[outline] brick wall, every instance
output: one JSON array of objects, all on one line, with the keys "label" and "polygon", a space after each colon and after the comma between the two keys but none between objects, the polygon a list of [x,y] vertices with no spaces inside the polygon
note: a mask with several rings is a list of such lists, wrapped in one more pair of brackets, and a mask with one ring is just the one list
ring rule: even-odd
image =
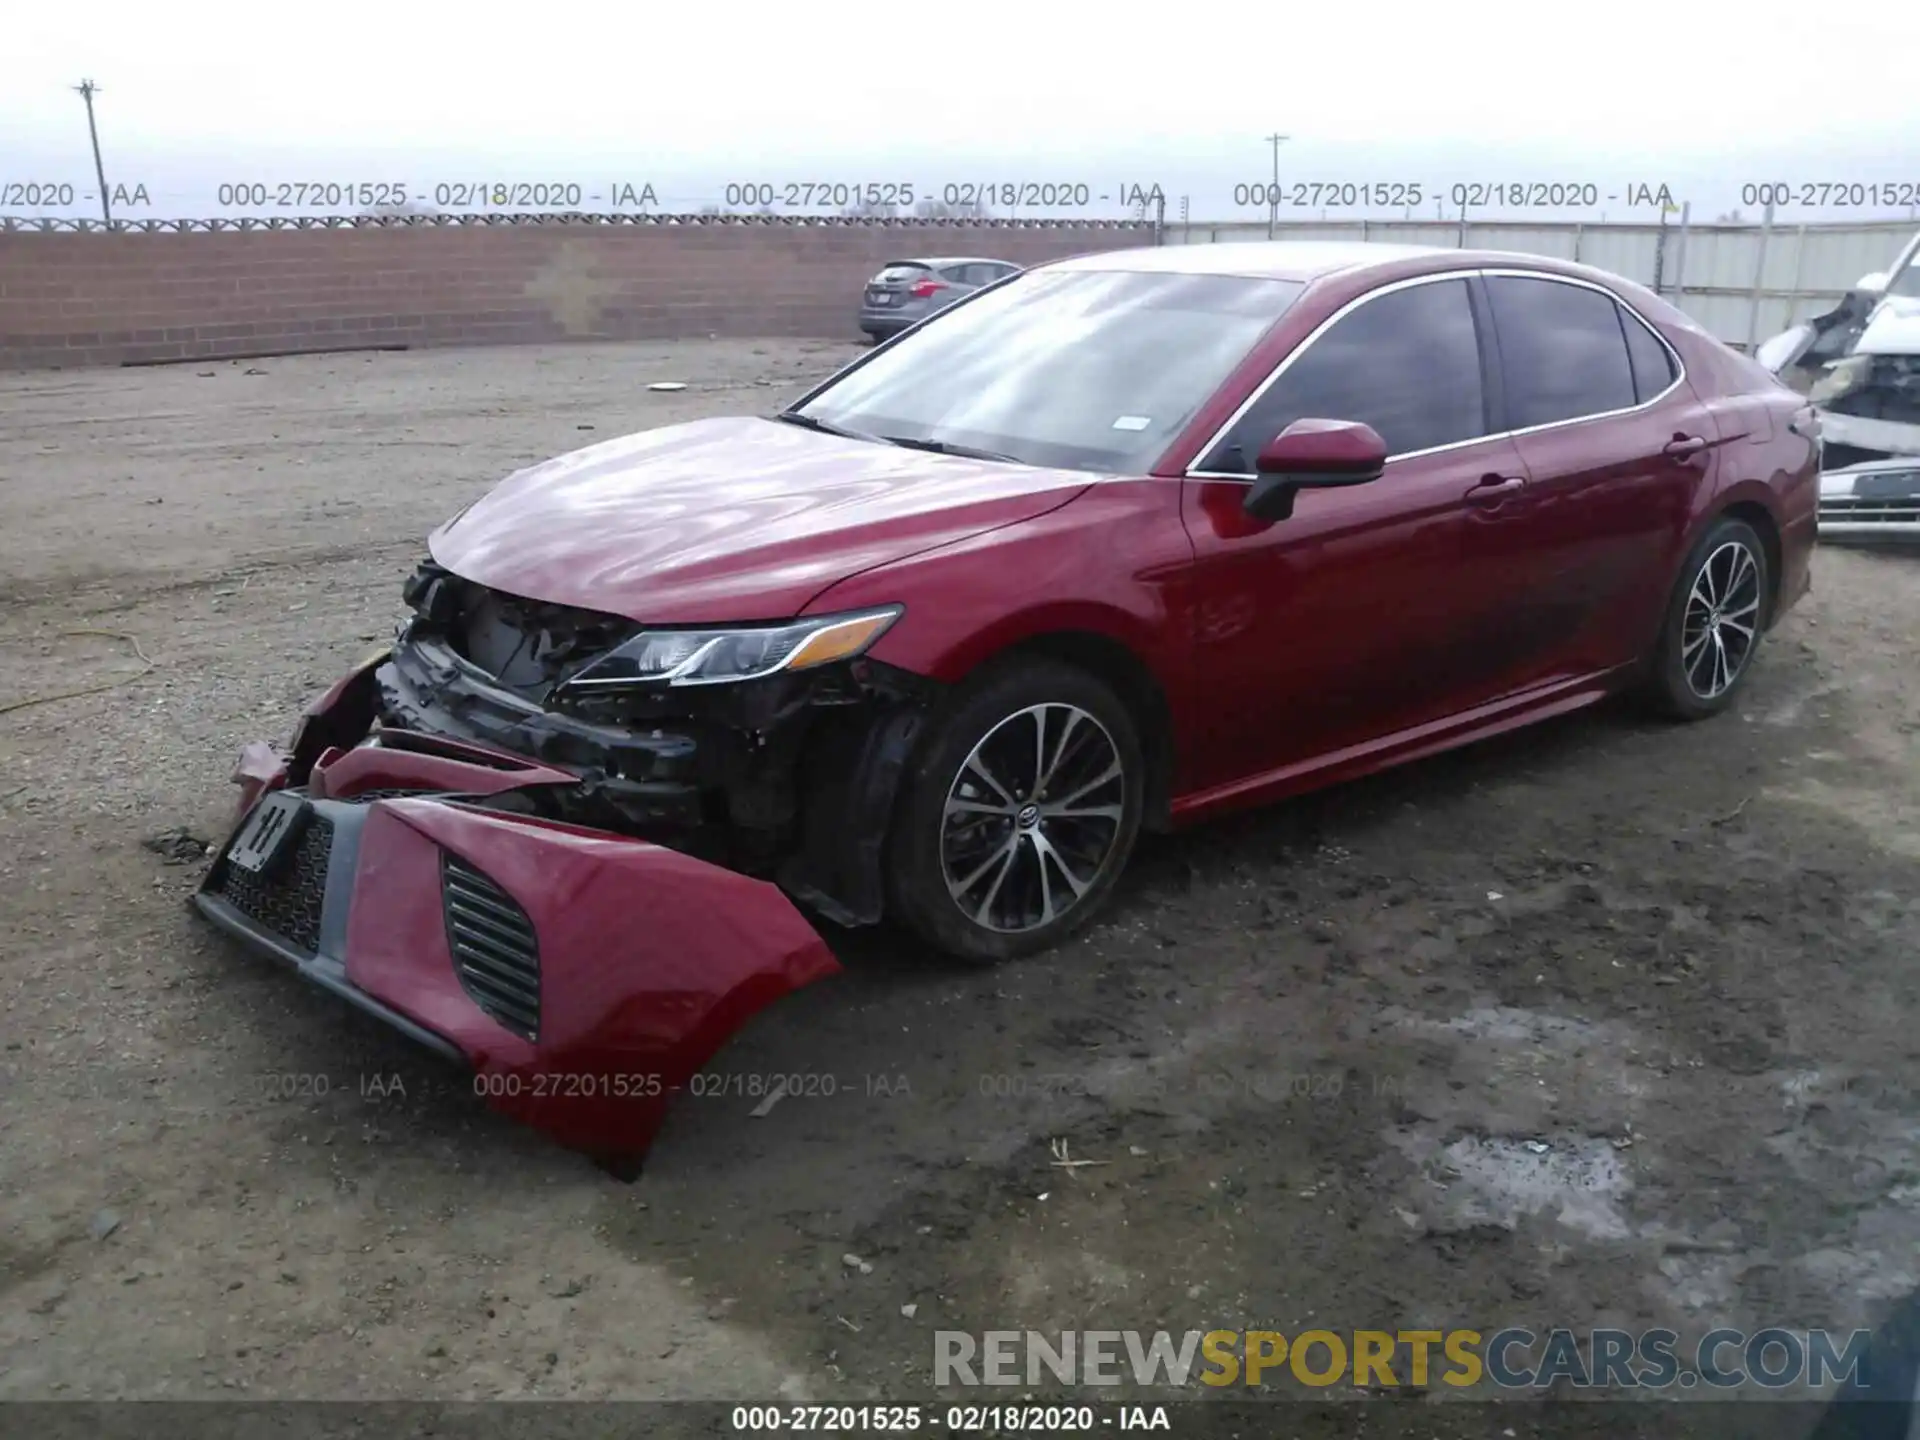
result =
[{"label": "brick wall", "polygon": [[377,345],[433,346],[594,339],[775,336],[858,337],[856,314],[862,284],[886,260],[900,255],[974,254],[1031,264],[1072,254],[1152,244],[1149,227],[1082,226],[809,224],[775,223],[601,225],[548,223],[370,226],[272,230],[0,231],[0,369],[81,366]]}]

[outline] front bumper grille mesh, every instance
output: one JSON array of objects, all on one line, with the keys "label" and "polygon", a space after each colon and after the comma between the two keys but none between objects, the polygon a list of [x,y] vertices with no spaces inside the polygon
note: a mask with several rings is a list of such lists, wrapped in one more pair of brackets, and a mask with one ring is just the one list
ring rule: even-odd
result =
[{"label": "front bumper grille mesh", "polygon": [[309,954],[319,951],[321,918],[333,838],[333,823],[321,814],[310,814],[292,855],[276,874],[264,878],[223,862],[220,876],[212,889],[236,909],[261,926],[285,938]]},{"label": "front bumper grille mesh", "polygon": [[537,936],[530,918],[504,890],[461,858],[449,852],[443,856],[443,890],[448,941],[457,975],[469,995],[485,1013],[509,1030],[529,1040],[537,1039],[540,1019],[540,967]]}]

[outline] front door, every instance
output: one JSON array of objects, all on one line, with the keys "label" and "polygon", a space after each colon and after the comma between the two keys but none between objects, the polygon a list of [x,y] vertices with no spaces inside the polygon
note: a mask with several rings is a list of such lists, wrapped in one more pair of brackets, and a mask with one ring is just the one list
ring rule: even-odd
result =
[{"label": "front door", "polygon": [[[1493,435],[1476,304],[1466,278],[1441,276],[1386,287],[1365,297],[1304,343],[1189,474],[1183,512],[1196,552],[1196,677],[1213,716],[1193,777],[1199,791],[1250,789],[1284,779],[1285,771],[1458,712],[1508,692],[1532,658],[1514,649],[1529,637],[1503,620],[1525,600],[1528,562],[1524,529],[1512,521],[1530,478],[1513,440]],[[1300,493],[1290,519],[1258,522],[1241,509],[1259,447],[1295,420],[1308,417],[1363,421],[1383,435],[1390,457],[1383,476],[1365,486]]]}]

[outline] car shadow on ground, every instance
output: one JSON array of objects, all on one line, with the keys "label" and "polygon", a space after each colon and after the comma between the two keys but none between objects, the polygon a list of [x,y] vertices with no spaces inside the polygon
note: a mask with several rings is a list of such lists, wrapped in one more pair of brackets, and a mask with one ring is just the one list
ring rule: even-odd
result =
[{"label": "car shadow on ground", "polygon": [[[245,1057],[232,1069],[239,1102],[275,1105],[284,1113],[272,1129],[280,1143],[322,1151],[317,1158],[336,1176],[356,1151],[368,1157],[396,1146],[470,1168],[497,1146],[499,1163],[521,1173],[585,1164],[487,1109],[470,1075],[434,1058],[338,1001],[292,980],[224,937],[213,934],[211,954],[220,956],[220,988],[264,1020],[230,1042]],[[1490,782],[1510,783],[1580,765],[1597,748],[1638,743],[1674,729],[1616,702],[1174,835],[1145,836],[1107,912],[1089,936],[1151,923],[1172,943],[1163,914],[1211,877],[1234,871],[1257,872],[1285,885],[1276,863],[1311,862],[1334,835],[1356,843],[1412,810],[1442,808]],[[875,1043],[875,1022],[942,1014],[1074,961],[1080,942],[1008,965],[984,968],[951,961],[891,924],[853,930],[819,921],[817,927],[843,967],[843,974],[790,995],[754,1017],[710,1060],[700,1094],[678,1097],[676,1110],[699,1112],[701,1134],[754,1134],[744,1123],[774,1076],[793,1076],[796,1094],[808,1077],[834,1072],[837,1087],[881,1088],[925,1059],[917,1044]],[[687,1122],[675,1114],[660,1141],[671,1145]]]},{"label": "car shadow on ground", "polygon": [[[1143,834],[1102,923],[1138,918],[1156,895],[1189,890],[1202,873],[1311,854],[1334,833],[1357,838],[1413,809],[1457,801],[1485,782],[1508,783],[1577,765],[1596,748],[1653,740],[1684,728],[1649,716],[1629,699],[1618,699],[1434,756],[1170,834]],[[816,920],[815,925],[848,973],[847,987],[882,994],[956,975],[979,976],[984,970],[940,955],[891,925],[852,929]],[[1021,964],[1047,964],[1044,954]]]}]

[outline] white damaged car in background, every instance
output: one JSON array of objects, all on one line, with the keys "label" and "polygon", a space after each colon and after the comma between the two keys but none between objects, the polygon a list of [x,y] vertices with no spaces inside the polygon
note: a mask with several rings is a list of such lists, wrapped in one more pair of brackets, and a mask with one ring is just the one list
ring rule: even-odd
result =
[{"label": "white damaged car in background", "polygon": [[1890,270],[1864,276],[1835,310],[1781,333],[1758,347],[1754,357],[1780,379],[1805,393],[1818,411],[1824,451],[1818,529],[1823,541],[1920,541],[1920,234],[1909,241]]}]

